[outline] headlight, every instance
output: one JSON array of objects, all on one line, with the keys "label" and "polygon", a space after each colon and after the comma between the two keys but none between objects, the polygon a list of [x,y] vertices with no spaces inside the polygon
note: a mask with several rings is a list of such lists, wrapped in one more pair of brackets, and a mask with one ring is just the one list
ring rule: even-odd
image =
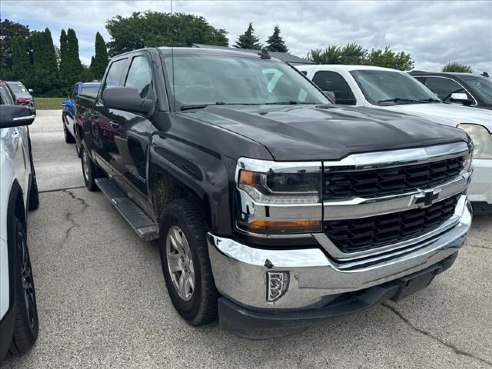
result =
[{"label": "headlight", "polygon": [[239,228],[257,233],[280,234],[319,232],[321,228],[322,207],[320,198],[321,188],[321,177],[322,166],[321,162],[295,163],[282,163],[242,158],[238,161],[236,182],[240,197],[240,213],[237,218],[237,224]]},{"label": "headlight", "polygon": [[492,136],[490,132],[483,126],[476,124],[460,124],[458,127],[466,131],[471,138],[473,142],[474,146],[473,157],[477,159],[492,159]]}]

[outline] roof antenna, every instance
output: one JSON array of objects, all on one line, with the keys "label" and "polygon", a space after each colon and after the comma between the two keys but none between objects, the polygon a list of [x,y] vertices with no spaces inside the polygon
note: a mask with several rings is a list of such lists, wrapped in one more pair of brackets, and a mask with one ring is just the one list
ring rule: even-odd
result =
[{"label": "roof antenna", "polygon": [[262,48],[261,52],[256,54],[258,55],[262,58],[260,59],[271,59],[271,57],[269,53],[268,54],[268,49],[266,48]]}]

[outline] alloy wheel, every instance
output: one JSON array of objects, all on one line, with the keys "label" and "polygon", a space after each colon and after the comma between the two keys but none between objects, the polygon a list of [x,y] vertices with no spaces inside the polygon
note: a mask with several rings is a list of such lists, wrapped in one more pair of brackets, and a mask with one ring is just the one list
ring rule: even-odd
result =
[{"label": "alloy wheel", "polygon": [[177,226],[172,226],[169,230],[166,239],[166,252],[168,269],[174,287],[182,300],[188,301],[192,298],[195,287],[195,272],[190,247],[187,239],[183,231]]}]

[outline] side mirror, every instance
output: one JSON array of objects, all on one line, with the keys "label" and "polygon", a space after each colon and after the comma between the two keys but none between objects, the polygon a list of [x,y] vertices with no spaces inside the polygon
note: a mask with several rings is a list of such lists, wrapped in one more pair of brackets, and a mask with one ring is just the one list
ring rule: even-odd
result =
[{"label": "side mirror", "polygon": [[450,97],[450,101],[453,102],[457,102],[462,103],[466,105],[471,105],[472,102],[469,99],[467,94],[465,93],[452,93]]},{"label": "side mirror", "polygon": [[26,106],[22,105],[0,105],[0,128],[4,128],[17,127],[29,125],[34,121],[35,117],[32,112],[31,109]]},{"label": "side mirror", "polygon": [[120,110],[137,112],[147,114],[151,111],[153,103],[151,99],[141,97],[138,90],[132,87],[108,87],[103,91],[102,98],[105,107],[111,109],[116,109]]},{"label": "side mirror", "polygon": [[323,93],[332,103],[336,103],[336,99],[335,95],[333,91],[323,91]]}]

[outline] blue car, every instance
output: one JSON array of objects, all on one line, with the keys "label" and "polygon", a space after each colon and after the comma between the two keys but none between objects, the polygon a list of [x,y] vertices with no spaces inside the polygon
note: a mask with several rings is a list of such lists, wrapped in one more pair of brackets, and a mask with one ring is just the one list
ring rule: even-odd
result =
[{"label": "blue car", "polygon": [[[65,143],[76,143],[77,134],[77,130],[75,129],[76,121],[76,114],[75,101],[79,96],[96,97],[100,86],[100,82],[89,82],[83,83],[78,81],[74,86],[71,94],[62,104],[62,120],[64,131]],[[76,144],[76,150],[79,154],[79,148]]]}]

